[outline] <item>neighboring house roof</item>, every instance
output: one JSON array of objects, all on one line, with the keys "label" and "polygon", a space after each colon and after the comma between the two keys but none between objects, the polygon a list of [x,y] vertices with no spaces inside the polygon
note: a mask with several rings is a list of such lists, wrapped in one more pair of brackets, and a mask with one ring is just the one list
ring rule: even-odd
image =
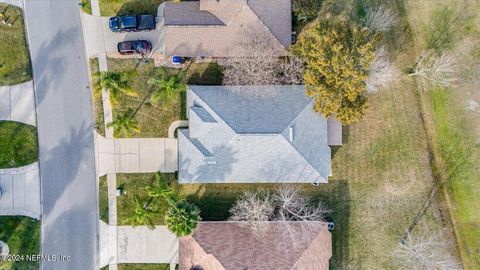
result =
[{"label": "neighboring house roof", "polygon": [[252,36],[262,36],[277,54],[284,55],[291,42],[291,33],[292,29],[291,22],[291,0],[200,0],[199,1],[165,2],[164,13],[165,54],[169,56],[174,55],[192,57],[232,57],[249,56],[243,45]]},{"label": "neighboring house roof", "polygon": [[242,227],[240,222],[200,222],[196,232],[191,236],[180,238],[179,247],[179,264],[180,270],[226,270],[236,269],[261,270],[327,270],[329,266],[329,260],[332,254],[332,243],[331,234],[327,228],[327,224],[322,222],[290,222],[286,223],[276,222],[270,222],[266,233],[260,237],[255,235],[250,229]]},{"label": "neighboring house roof", "polygon": [[[326,118],[313,111],[313,100],[305,95],[304,86],[278,86],[189,86],[187,101],[189,128],[178,130],[179,146],[179,183],[304,183],[321,182],[326,183],[331,172],[331,150],[329,146],[329,125]],[[248,98],[242,93],[260,87],[274,96]],[[337,121],[330,121],[340,127],[340,132],[336,135],[341,137],[341,126]]]}]

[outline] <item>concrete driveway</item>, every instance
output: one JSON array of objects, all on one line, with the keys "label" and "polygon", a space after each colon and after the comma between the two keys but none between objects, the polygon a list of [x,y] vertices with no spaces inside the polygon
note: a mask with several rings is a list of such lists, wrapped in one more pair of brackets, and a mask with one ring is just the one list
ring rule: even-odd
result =
[{"label": "concrete driveway", "polygon": [[118,226],[118,256],[117,263],[167,263],[178,264],[178,255],[179,241],[177,237],[170,232],[166,226],[158,226],[153,230],[152,230],[145,226],[139,226],[135,227],[127,226]]},{"label": "concrete driveway", "polygon": [[32,81],[10,86],[0,86],[0,120],[7,120],[21,122],[36,126],[35,102],[34,95],[33,85]]},{"label": "concrete driveway", "polygon": [[157,23],[156,30],[145,32],[114,33],[110,30],[108,25],[109,17],[103,17],[95,16],[84,13],[82,13],[82,19],[85,43],[88,58],[89,57],[94,57],[104,53],[107,54],[117,53],[117,44],[122,41],[141,39],[151,41],[153,48],[152,53],[160,53],[164,51],[165,42],[163,32],[163,10],[159,9],[160,16],[157,15]]},{"label": "concrete driveway", "polygon": [[178,170],[178,143],[176,138],[139,138],[117,139],[107,139],[96,133],[97,165],[97,171],[100,176],[109,173],[137,173],[166,172],[174,172]]},{"label": "concrete driveway", "polygon": [[0,215],[18,215],[29,216],[36,219],[40,218],[41,211],[40,196],[40,190],[39,167],[37,162],[23,167],[8,169],[0,169],[0,188],[1,192],[0,201]]}]

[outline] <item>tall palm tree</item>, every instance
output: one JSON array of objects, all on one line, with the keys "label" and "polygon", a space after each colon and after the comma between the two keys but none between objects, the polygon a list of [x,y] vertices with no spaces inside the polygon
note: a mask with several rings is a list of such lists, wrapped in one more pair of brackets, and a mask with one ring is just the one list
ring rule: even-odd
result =
[{"label": "tall palm tree", "polygon": [[124,222],[132,225],[133,226],[145,225],[149,227],[152,231],[155,227],[154,221],[154,215],[158,213],[158,211],[150,206],[149,204],[145,204],[145,206],[135,195],[134,200],[135,204],[135,208],[132,215],[124,219]]},{"label": "tall palm tree", "polygon": [[138,124],[138,121],[133,117],[135,116],[132,109],[129,109],[128,111],[123,114],[118,115],[116,116],[114,121],[110,123],[107,124],[107,127],[113,127],[114,129],[114,136],[117,137],[121,134],[124,134],[129,137],[133,132],[140,132],[140,128]]},{"label": "tall palm tree", "polygon": [[101,93],[101,89],[105,89],[109,92],[109,96],[112,104],[114,105],[118,104],[118,98],[121,93],[128,96],[137,96],[137,91],[130,86],[130,81],[134,73],[133,71],[127,72],[112,72],[108,71],[106,72],[98,72],[94,74],[94,87],[97,93]]},{"label": "tall palm tree", "polygon": [[151,101],[152,103],[156,103],[162,99],[164,104],[167,104],[173,100],[175,94],[182,92],[186,89],[186,84],[184,80],[184,74],[185,73],[181,72],[174,75],[164,77],[160,78],[153,78],[149,79],[148,83],[151,84],[156,85],[158,88],[152,96]]},{"label": "tall palm tree", "polygon": [[186,201],[180,201],[175,205],[171,206],[168,210],[165,217],[169,230],[179,237],[186,236],[191,234],[197,229],[198,223],[201,219],[200,214],[200,209],[195,205]]},{"label": "tall palm tree", "polygon": [[175,203],[175,198],[174,193],[172,187],[168,184],[164,178],[163,174],[159,173],[158,172],[155,176],[156,180],[155,184],[145,187],[145,189],[148,195],[153,198],[164,198],[170,206],[174,205]]}]

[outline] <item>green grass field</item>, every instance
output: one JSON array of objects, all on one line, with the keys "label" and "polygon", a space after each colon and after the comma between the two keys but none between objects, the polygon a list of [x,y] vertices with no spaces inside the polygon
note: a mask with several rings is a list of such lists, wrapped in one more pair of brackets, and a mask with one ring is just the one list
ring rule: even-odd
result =
[{"label": "green grass field", "polygon": [[2,3],[0,3],[0,20],[5,21],[11,24],[11,27],[6,24],[0,23],[0,85],[12,85],[21,83],[26,81],[31,80],[31,68],[24,26],[22,11],[20,8]]},{"label": "green grass field", "polygon": [[[140,202],[146,203],[150,200],[145,190],[146,187],[155,183],[155,178],[154,174],[117,174],[117,188],[120,188],[127,193],[117,198],[117,209],[118,225],[131,225],[124,220],[131,216],[135,208],[135,204],[134,197],[137,197]],[[164,225],[164,214],[169,205],[162,200],[159,206],[159,214],[154,218],[154,223],[158,225]],[[175,182],[175,174],[165,174],[166,178],[169,182]]]},{"label": "green grass field", "polygon": [[100,7],[101,15],[104,16],[127,15],[146,14],[157,15],[157,11],[158,7],[164,0],[100,0]]},{"label": "green grass field", "polygon": [[170,269],[170,265],[168,264],[118,264],[118,270],[168,270]]},{"label": "green grass field", "polygon": [[81,2],[82,11],[88,14],[92,14],[91,5],[91,0],[81,0],[80,4]]},{"label": "green grass field", "polygon": [[480,196],[479,175],[480,145],[476,142],[469,128],[465,113],[456,102],[455,93],[451,90],[439,89],[429,93],[435,127],[433,140],[438,172],[442,177],[443,185],[445,189],[449,206],[453,219],[453,223],[457,236],[458,246],[463,257],[465,269],[480,269],[480,242]]},{"label": "green grass field", "polygon": [[[477,33],[472,23],[458,18],[469,18],[468,14],[458,13],[464,6],[464,1],[458,0],[448,2],[439,0],[416,1],[408,0],[391,2],[371,0],[350,0],[333,3],[333,9],[355,17],[357,7],[387,5],[399,16],[397,27],[385,35],[384,40],[394,64],[403,74],[394,86],[369,95],[369,107],[363,121],[344,129],[344,145],[334,152],[333,163],[333,175],[328,184],[315,187],[308,185],[298,185],[303,191],[323,201],[333,210],[332,215],[336,225],[333,235],[333,256],[331,260],[331,269],[399,269],[393,254],[405,232],[410,226],[426,201],[433,186],[444,183],[446,195],[444,200],[441,189],[415,227],[415,232],[442,232],[442,237],[448,240],[457,240],[458,247],[465,269],[480,269],[479,210],[480,193],[476,184],[480,178],[478,166],[480,130],[475,131],[475,127],[479,125],[478,114],[466,112],[460,97],[466,93],[455,90],[440,90],[421,92],[414,78],[405,76],[423,49],[430,48],[436,51],[450,50],[456,47],[459,39]],[[239,194],[248,189],[273,189],[276,185],[208,185],[174,185],[179,193],[199,206],[204,220],[223,220],[229,217],[228,211]],[[133,175],[118,175],[119,183],[124,183],[129,191],[145,197],[143,187],[152,181],[153,175]],[[119,216],[127,216],[131,211],[134,200],[124,197],[132,202],[119,202]],[[454,233],[450,230],[449,217],[454,225]],[[452,247],[450,253],[457,255],[456,248]],[[155,222],[163,225],[163,216]],[[469,8],[478,11],[477,5]],[[445,2],[454,6],[444,7]],[[433,178],[440,174],[440,179]]]},{"label": "green grass field", "polygon": [[100,219],[107,223],[108,225],[109,221],[109,217],[108,210],[109,212],[108,197],[108,189],[106,176],[101,176],[99,179],[99,213]]},{"label": "green grass field", "polygon": [[[123,114],[130,109],[137,112],[134,118],[138,121],[141,131],[133,135],[133,137],[167,137],[168,128],[172,122],[186,118],[185,97],[185,93],[180,93],[169,103],[164,105],[161,101],[156,104],[150,102],[150,98],[156,89],[156,87],[147,83],[149,78],[162,76],[162,69],[154,67],[153,62],[141,63],[137,60],[133,59],[108,59],[109,71],[124,71],[135,70],[136,74],[133,78],[131,82],[132,87],[137,90],[138,96],[134,97],[122,95],[118,98],[119,104],[113,107],[113,111],[114,117],[119,114]],[[221,73],[217,65],[212,63],[205,63],[201,64],[193,64],[188,66],[185,71],[186,72],[185,79],[189,84],[218,84],[221,80]],[[176,69],[165,69],[167,73],[173,74],[179,71]],[[103,119],[98,112],[96,119]],[[99,126],[101,121],[97,120]]]},{"label": "green grass field", "polygon": [[[104,110],[103,109],[102,98],[101,93],[96,93],[92,92],[92,97],[94,114],[95,126],[96,130],[100,135],[105,136]],[[99,69],[98,58],[91,58],[90,61],[90,71],[92,76],[99,71]],[[91,89],[94,89],[92,82],[91,84]]]},{"label": "green grass field", "polygon": [[0,121],[0,168],[11,168],[24,166],[34,162],[38,159],[38,151],[36,127],[18,122],[10,121]]},{"label": "green grass field", "polygon": [[478,143],[480,136],[479,130],[480,122],[477,111],[468,109],[468,103],[474,101],[480,102],[480,97],[475,89],[479,87],[478,79],[474,78],[475,71],[474,67],[480,58],[479,35],[480,27],[480,3],[457,0],[448,2],[437,0],[430,0],[421,2],[407,1],[409,9],[408,18],[414,34],[417,56],[423,49],[430,48],[439,52],[454,52],[459,63],[459,81],[453,88],[443,89],[427,89],[427,92],[420,92],[425,118],[434,156],[435,168],[441,192],[441,201],[455,233],[457,246],[465,269],[480,269],[480,186],[478,185],[480,177],[480,169],[478,161],[480,157],[480,148]]},{"label": "green grass field", "polygon": [[[2,216],[0,219],[0,240],[6,242],[9,247],[11,255],[35,255],[40,253],[40,222],[28,217],[12,217]],[[24,261],[14,262],[4,262],[0,261],[0,270],[34,270],[39,269],[39,262],[29,262],[25,259]]]},{"label": "green grass field", "polygon": [[146,63],[139,63],[133,59],[120,60],[118,59],[108,59],[109,71],[126,71],[136,69],[136,74],[131,83],[132,87],[137,90],[138,96],[135,97],[122,95],[117,99],[119,104],[113,107],[113,114],[114,118],[119,114],[123,114],[130,109],[137,112],[134,118],[138,121],[141,131],[132,135],[134,137],[167,137],[168,128],[172,122],[182,119],[181,110],[182,93],[178,94],[170,103],[164,106],[161,101],[156,104],[150,103],[150,98],[156,89],[156,87],[147,83],[149,78],[161,76],[161,69],[153,67],[153,60]]}]

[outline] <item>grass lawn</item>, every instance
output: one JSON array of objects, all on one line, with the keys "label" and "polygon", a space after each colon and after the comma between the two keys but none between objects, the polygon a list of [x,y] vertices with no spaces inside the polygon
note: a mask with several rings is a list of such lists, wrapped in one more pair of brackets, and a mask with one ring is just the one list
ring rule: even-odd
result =
[{"label": "grass lawn", "polygon": [[[303,191],[324,202],[333,210],[332,217],[336,224],[333,234],[333,256],[331,260],[331,269],[397,269],[398,266],[392,254],[399,244],[400,239],[411,224],[422,207],[430,192],[434,182],[430,163],[426,137],[420,117],[420,111],[415,82],[404,74],[399,84],[370,96],[368,111],[361,122],[345,129],[344,145],[335,152],[333,159],[333,176],[328,184],[315,187],[308,185],[298,185]],[[203,220],[223,220],[229,217],[228,211],[238,195],[247,189],[272,189],[279,185],[229,185],[207,184],[205,185],[174,185],[180,194],[199,206]],[[415,230],[422,231],[438,231],[443,228],[437,203],[434,201],[420,220]],[[120,175],[117,179],[131,185],[139,185],[136,189],[141,196],[145,196],[143,187],[152,180],[153,175],[135,175]],[[119,217],[130,214],[134,201],[130,198],[130,207],[119,206]],[[403,66],[406,61],[404,54],[397,59],[398,64]],[[162,215],[156,222],[163,224]]]},{"label": "grass lawn", "polygon": [[[445,52],[455,52],[460,65],[460,81],[453,89],[436,89],[430,88],[420,92],[424,115],[434,157],[435,169],[440,189],[440,201],[444,205],[445,219],[450,220],[455,233],[457,246],[465,269],[480,269],[480,169],[478,161],[480,157],[480,120],[478,116],[478,110],[468,108],[469,102],[480,102],[478,91],[480,84],[477,79],[469,80],[469,75],[474,72],[475,63],[480,59],[479,35],[480,27],[480,3],[474,2],[470,4],[460,0],[450,1],[431,0],[427,1],[406,1],[409,8],[408,18],[414,34],[417,55],[426,48],[430,48],[440,53]],[[477,45],[468,50],[469,41]]]},{"label": "grass lawn", "polygon": [[170,265],[168,264],[118,264],[118,270],[168,270],[170,269]]},{"label": "grass lawn", "polygon": [[[142,131],[132,136],[137,137],[167,137],[168,128],[172,122],[186,118],[185,97],[185,93],[179,93],[170,103],[165,105],[160,102],[156,104],[148,102],[152,94],[156,89],[155,86],[147,83],[148,79],[157,76],[161,76],[162,72],[162,68],[155,68],[152,61],[145,63],[140,63],[134,59],[108,59],[108,66],[110,71],[126,71],[136,69],[136,74],[131,83],[133,88],[137,90],[138,96],[134,97],[122,95],[118,98],[119,104],[113,108],[114,117],[119,114],[123,114],[130,109],[138,111],[135,117]],[[217,65],[206,63],[204,64],[193,64],[186,70],[186,80],[191,84],[217,84],[221,78],[221,74]],[[174,73],[179,71],[176,69],[167,69],[166,73]]]},{"label": "grass lawn", "polygon": [[0,20],[4,20],[12,24],[12,28],[6,24],[0,23],[0,85],[12,85],[31,80],[31,69],[29,55],[27,45],[22,12],[20,8],[2,3],[0,3]]},{"label": "grass lawn", "polygon": [[108,202],[108,194],[107,177],[102,175],[99,179],[99,208],[100,214],[99,212],[100,219],[107,223],[108,225],[109,221],[109,217],[108,213],[109,209]]},{"label": "grass lawn", "polygon": [[[11,255],[32,255],[39,254],[40,250],[40,222],[28,217],[12,217],[2,216],[0,219],[0,240],[6,242],[9,247]],[[39,269],[39,262],[29,262],[25,261],[17,262],[0,262],[0,269],[5,270],[9,269],[16,270],[28,270]]]},{"label": "grass lawn", "polygon": [[[131,225],[125,222],[125,219],[131,216],[135,208],[135,204],[134,197],[136,196],[140,201],[145,203],[149,201],[149,198],[145,190],[145,187],[154,183],[155,179],[154,174],[117,174],[117,187],[122,188],[125,194],[117,198],[117,207],[118,225]],[[163,201],[159,207],[160,213],[156,217],[154,221],[155,224],[160,225],[164,224],[164,212],[168,207],[167,203]],[[175,174],[166,174],[166,179],[170,182],[175,182]]]},{"label": "grass lawn", "polygon": [[458,104],[453,90],[439,89],[429,93],[435,127],[433,141],[438,173],[441,175],[448,205],[453,219],[453,223],[457,236],[458,246],[464,262],[465,269],[480,269],[480,194],[479,175],[480,146],[473,136],[464,110]]},{"label": "grass lawn", "polygon": [[[403,74],[397,84],[369,96],[369,107],[362,121],[344,129],[344,145],[335,152],[333,158],[333,176],[327,184],[316,187],[308,185],[298,185],[303,191],[324,202],[333,210],[332,215],[336,225],[333,235],[333,256],[331,260],[331,269],[399,269],[393,253],[398,247],[401,238],[412,223],[428,197],[435,182],[434,173],[430,159],[429,140],[422,121],[423,105],[420,101],[415,80]],[[390,49],[397,49],[397,53],[392,54],[393,62],[400,70],[405,71],[414,63],[419,44],[416,39],[418,29],[411,29],[410,17],[430,21],[432,16],[421,14],[407,14],[406,9],[421,12],[438,6],[443,1],[401,1],[391,2],[367,0],[336,1],[336,5],[359,6],[366,4],[373,6],[381,4],[388,5],[400,14],[399,32],[394,35],[386,35],[386,42]],[[276,185],[174,185],[179,193],[200,206],[203,220],[225,220],[228,216],[228,211],[237,196],[244,190],[261,188],[272,189]],[[443,202],[434,199],[415,227],[414,232],[443,232],[442,237],[450,240],[454,240],[440,208]],[[428,99],[434,104],[440,116],[434,117],[435,121],[451,124],[452,120],[441,114],[451,109],[444,97]],[[134,185],[138,183],[151,181],[153,175],[124,175],[121,179]],[[479,204],[472,204],[461,221],[478,230],[478,222],[471,222],[468,218],[477,217],[470,212]],[[437,129],[439,134],[451,140],[458,130],[449,128]],[[463,158],[464,152],[460,150],[461,156],[446,140],[448,146],[440,149]],[[455,190],[460,186],[467,187],[472,182],[458,181],[450,190]],[[455,207],[461,207],[465,198],[473,199],[462,190],[458,196],[464,200]],[[480,238],[475,234],[466,234],[467,240],[472,242]],[[420,28],[430,31],[423,24],[415,24]],[[461,143],[460,147],[474,147],[467,144]],[[471,250],[475,257],[479,248]],[[432,38],[429,43],[438,45]],[[137,188],[140,195],[144,190]],[[455,254],[455,248],[449,251]],[[474,265],[471,269],[479,268]]]},{"label": "grass lawn", "polygon": [[37,135],[35,127],[23,123],[11,121],[0,121],[0,168],[9,168],[25,166],[34,162],[38,159]]},{"label": "grass lawn", "polygon": [[164,0],[100,0],[100,7],[101,15],[104,16],[127,15],[146,14],[157,15],[157,11],[158,7]]},{"label": "grass lawn", "polygon": [[88,14],[92,14],[91,5],[91,0],[81,0],[81,3],[82,11]]},{"label": "grass lawn", "polygon": [[[396,268],[392,253],[398,245],[399,240],[422,206],[429,193],[433,182],[426,147],[426,138],[422,130],[421,122],[418,116],[419,111],[414,90],[414,83],[410,81],[407,88],[394,88],[378,93],[371,97],[370,106],[364,121],[348,129],[345,135],[345,143],[336,153],[333,160],[334,175],[328,184],[315,187],[308,185],[297,185],[305,192],[325,202],[327,206],[333,210],[332,216],[337,225],[333,233],[334,243],[333,257],[331,261],[332,269],[339,269],[350,266],[361,269],[389,269]],[[183,196],[198,205],[202,211],[201,215],[204,220],[225,220],[229,215],[228,211],[238,195],[247,189],[254,190],[261,188],[272,189],[278,186],[265,184],[253,185],[238,184],[234,185],[206,184],[204,185],[175,185],[176,190]],[[135,186],[135,190],[127,188],[130,192],[138,192],[141,196],[145,196],[143,187],[153,179],[153,175],[127,174],[117,176],[117,181]],[[422,229],[439,229],[442,225],[434,202],[418,226]],[[119,203],[119,217],[124,217],[131,213],[133,206],[133,201],[130,197],[128,209]],[[158,224],[162,224],[162,217],[158,217]],[[410,154],[404,155],[406,148]]]},{"label": "grass lawn", "polygon": [[[100,135],[105,136],[105,132],[104,113],[101,93],[96,93],[92,92],[92,96],[95,121],[95,126],[96,130]],[[99,67],[98,58],[91,58],[90,61],[90,66],[91,76],[92,76],[99,71]],[[93,84],[94,83],[91,83],[91,87],[92,91],[94,89]]]}]

